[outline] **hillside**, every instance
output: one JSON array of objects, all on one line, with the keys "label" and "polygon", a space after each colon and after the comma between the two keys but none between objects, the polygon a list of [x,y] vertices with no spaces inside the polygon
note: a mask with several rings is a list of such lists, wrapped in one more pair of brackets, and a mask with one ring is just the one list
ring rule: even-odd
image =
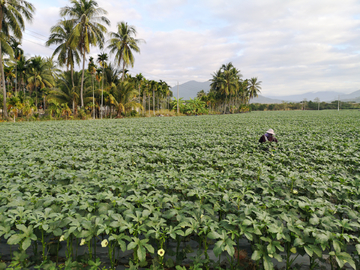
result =
[{"label": "hillside", "polygon": [[[282,103],[283,101],[290,102],[299,102],[305,99],[309,101],[312,100],[313,102],[315,98],[319,98],[321,102],[329,102],[337,100],[339,96],[341,101],[351,101],[360,102],[360,90],[354,92],[349,94],[345,94],[338,92],[333,91],[311,92],[307,92],[303,94],[293,95],[271,96],[267,96],[259,95],[259,97],[251,100],[250,103],[265,103],[269,104],[274,103]],[[179,97],[187,100],[191,98],[195,98],[198,92],[203,90],[207,93],[210,89],[210,81],[198,82],[193,80],[179,85],[179,87],[175,86],[171,88],[174,97],[177,97],[177,89],[179,89]]]}]

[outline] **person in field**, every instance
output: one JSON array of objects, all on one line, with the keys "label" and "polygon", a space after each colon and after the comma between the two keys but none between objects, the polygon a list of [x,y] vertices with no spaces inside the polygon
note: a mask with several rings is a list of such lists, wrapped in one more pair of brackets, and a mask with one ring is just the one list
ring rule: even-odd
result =
[{"label": "person in field", "polygon": [[265,134],[261,136],[261,138],[259,140],[260,143],[269,142],[276,142],[276,143],[278,142],[276,138],[274,136],[275,134],[273,129],[268,129],[270,130],[267,130]]}]

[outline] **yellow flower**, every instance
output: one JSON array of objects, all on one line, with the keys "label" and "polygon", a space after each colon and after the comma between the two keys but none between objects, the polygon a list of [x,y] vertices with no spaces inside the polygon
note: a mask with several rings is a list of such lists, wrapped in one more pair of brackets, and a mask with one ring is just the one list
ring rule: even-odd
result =
[{"label": "yellow flower", "polygon": [[201,215],[201,220],[204,216],[205,215]]},{"label": "yellow flower", "polygon": [[86,243],[85,239],[81,239],[80,246],[84,245]]},{"label": "yellow flower", "polygon": [[297,251],[295,247],[293,247],[290,249],[290,253],[291,252],[295,254]]},{"label": "yellow flower", "polygon": [[298,190],[294,189],[293,192],[293,194],[298,194]]},{"label": "yellow flower", "polygon": [[59,240],[60,242],[65,240],[64,235],[62,235]]},{"label": "yellow flower", "polygon": [[273,255],[272,254],[268,254],[269,257],[272,258],[273,258]]},{"label": "yellow flower", "polygon": [[162,256],[160,257],[164,256],[165,252],[163,249],[159,249],[161,250],[157,250],[159,251],[157,252],[159,256]]},{"label": "yellow flower", "polygon": [[106,247],[108,244],[108,240],[104,239],[101,243],[101,245],[102,247]]}]

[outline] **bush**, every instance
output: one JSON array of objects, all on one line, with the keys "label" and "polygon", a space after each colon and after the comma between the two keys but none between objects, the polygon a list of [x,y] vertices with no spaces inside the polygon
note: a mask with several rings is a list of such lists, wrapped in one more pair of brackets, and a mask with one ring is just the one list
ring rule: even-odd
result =
[{"label": "bush", "polygon": [[136,110],[132,110],[130,113],[130,117],[131,115],[133,117],[138,115],[138,112]]},{"label": "bush", "polygon": [[84,109],[82,107],[79,111],[78,109],[78,115],[80,119],[86,119],[87,114],[86,113]]}]

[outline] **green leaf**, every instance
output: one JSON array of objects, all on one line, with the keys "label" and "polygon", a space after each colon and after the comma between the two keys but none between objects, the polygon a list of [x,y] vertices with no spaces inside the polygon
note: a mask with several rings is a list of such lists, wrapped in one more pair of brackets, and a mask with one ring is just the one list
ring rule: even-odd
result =
[{"label": "green leaf", "polygon": [[130,242],[127,247],[127,250],[131,250],[134,249],[137,245],[138,244],[134,242]]},{"label": "green leaf", "polygon": [[222,245],[222,241],[219,241],[215,243],[213,250],[214,254],[216,257],[220,256],[220,255],[223,251]]},{"label": "green leaf", "polygon": [[138,246],[137,254],[140,261],[144,261],[146,257],[146,251],[144,247],[142,246]]},{"label": "green leaf", "polygon": [[355,245],[357,253],[360,255],[360,244],[356,244],[358,245]]},{"label": "green leaf", "polygon": [[211,239],[216,239],[220,238],[220,235],[216,232],[213,231],[211,232],[206,236]]},{"label": "green leaf", "polygon": [[303,246],[305,244],[303,240],[300,238],[296,238],[294,242],[294,246],[296,247],[297,246]]},{"label": "green leaf", "polygon": [[22,246],[23,250],[27,250],[27,249],[31,244],[31,240],[28,238],[26,238],[22,244]]},{"label": "green leaf", "polygon": [[255,250],[252,255],[251,259],[255,261],[259,260],[259,258],[260,260],[262,256],[262,252],[258,250]]},{"label": "green leaf", "polygon": [[309,246],[316,255],[321,258],[322,257],[322,253],[321,249],[317,246],[313,245],[309,245]]},{"label": "green leaf", "polygon": [[8,239],[7,243],[10,245],[15,245],[19,243],[23,238],[23,236],[19,234],[15,234],[13,235]]},{"label": "green leaf", "polygon": [[62,230],[59,228],[58,228],[54,230],[53,233],[55,236],[61,236],[62,234]]},{"label": "green leaf", "polygon": [[225,249],[231,257],[234,255],[235,251],[233,246],[231,245],[226,245]]},{"label": "green leaf", "polygon": [[6,269],[7,266],[6,263],[2,262],[0,262],[0,270],[2,270]]},{"label": "green leaf", "polygon": [[341,251],[341,249],[339,241],[335,240],[333,242],[333,246],[336,253],[340,253]]},{"label": "green leaf", "polygon": [[264,255],[264,269],[267,270],[272,270],[274,269],[273,264],[270,257],[266,255],[265,257]]},{"label": "green leaf", "polygon": [[315,225],[319,224],[320,220],[315,214],[313,214],[309,221],[311,223],[309,224]]},{"label": "green leaf", "polygon": [[307,254],[311,257],[312,257],[313,253],[313,251],[310,247],[306,246],[304,246],[304,248]]}]

